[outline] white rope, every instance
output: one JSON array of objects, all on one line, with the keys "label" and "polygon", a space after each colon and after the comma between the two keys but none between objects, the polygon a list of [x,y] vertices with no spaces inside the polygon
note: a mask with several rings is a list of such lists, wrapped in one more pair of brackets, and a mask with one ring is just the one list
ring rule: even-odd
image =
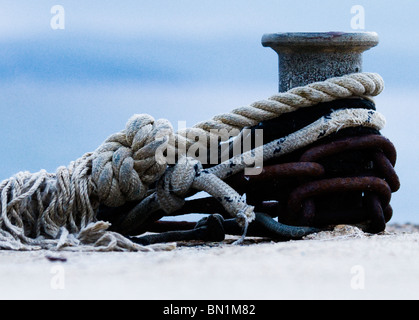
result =
[{"label": "white rope", "polygon": [[182,207],[184,203],[184,197],[192,188],[197,191],[205,191],[217,199],[232,216],[238,218],[238,221],[243,227],[254,219],[253,207],[247,205],[242,196],[222,180],[246,168],[252,160],[259,158],[266,161],[305,147],[342,129],[362,126],[380,130],[385,126],[385,119],[381,114],[373,110],[361,109],[342,109],[334,112],[291,134],[234,157],[222,163],[207,169],[203,169],[199,162],[189,157],[184,157],[173,167],[168,169],[158,185],[157,190],[146,199],[147,206],[140,205],[135,215],[146,215],[155,210],[162,209],[168,213],[174,212]]},{"label": "white rope", "polygon": [[[0,221],[0,249],[27,250],[49,249],[53,250],[138,251],[151,251],[153,247],[144,247],[134,243],[117,233],[108,231],[109,223],[97,221],[96,215],[100,204],[117,207],[128,201],[140,202],[134,215],[126,218],[126,223],[161,208],[170,214],[184,205],[184,199],[191,190],[204,190],[220,201],[227,211],[245,228],[254,218],[253,207],[246,204],[243,197],[221,180],[229,175],[244,169],[249,159],[256,155],[266,160],[296,150],[345,127],[366,126],[380,130],[384,124],[384,118],[374,111],[361,109],[347,109],[337,111],[290,135],[238,156],[205,171],[196,159],[182,156],[173,168],[155,158],[157,150],[171,147],[178,148],[180,143],[186,143],[188,149],[192,143],[179,132],[175,135],[168,120],[155,120],[147,115],[135,115],[128,122],[124,130],[111,136],[93,153],[88,153],[68,166],[58,168],[54,175],[43,171],[34,174],[22,172],[0,183],[1,212]],[[230,113],[217,116],[190,129],[190,133],[210,135],[212,129],[241,129],[295,110],[322,102],[353,96],[375,96],[383,90],[383,81],[378,75],[363,73],[331,79],[278,94],[265,101],[259,101],[247,107],[235,109]],[[173,245],[154,247],[159,250],[173,248]],[[158,187],[153,190],[148,190],[155,181]]]},{"label": "white rope", "polygon": [[293,88],[286,92],[273,95],[269,99],[258,101],[248,106],[237,108],[227,113],[218,115],[209,120],[201,122],[190,128],[180,131],[176,137],[178,144],[186,144],[186,150],[195,143],[195,139],[188,139],[189,135],[191,137],[205,136],[207,143],[213,138],[211,130],[219,130],[224,129],[230,131],[240,132],[244,127],[250,127],[258,124],[259,122],[269,120],[299,109],[312,106],[322,102],[329,102],[334,100],[352,97],[373,97],[378,95],[384,90],[384,82],[381,76],[375,73],[357,73],[328,79],[326,81],[313,83],[306,86]]}]

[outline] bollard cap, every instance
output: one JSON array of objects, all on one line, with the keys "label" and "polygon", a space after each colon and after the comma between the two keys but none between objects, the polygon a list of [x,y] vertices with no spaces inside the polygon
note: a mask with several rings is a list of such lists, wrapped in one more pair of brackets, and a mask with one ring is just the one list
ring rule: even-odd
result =
[{"label": "bollard cap", "polygon": [[277,52],[287,53],[303,51],[305,52],[310,51],[332,52],[343,51],[357,52],[361,53],[379,44],[379,39],[378,34],[374,32],[357,32],[353,33],[339,32],[300,32],[296,33],[275,33],[262,35],[262,45],[265,47],[270,47]]},{"label": "bollard cap", "polygon": [[302,32],[298,33],[283,33],[265,34],[262,38],[262,42],[263,46],[272,48],[278,54],[279,60],[279,91],[284,92],[292,88],[327,79],[353,73],[362,72],[362,56],[363,52],[377,45],[379,41],[377,33],[373,32],[358,32],[354,33],[336,32],[316,33],[318,32]]}]

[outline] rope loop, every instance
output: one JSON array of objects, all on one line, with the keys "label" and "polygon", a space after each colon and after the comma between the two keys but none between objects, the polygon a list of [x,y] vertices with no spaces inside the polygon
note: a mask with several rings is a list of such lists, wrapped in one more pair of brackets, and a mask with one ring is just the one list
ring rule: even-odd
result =
[{"label": "rope loop", "polygon": [[168,168],[158,183],[157,190],[157,200],[161,208],[167,213],[171,213],[179,209],[183,206],[185,201],[184,199],[188,192],[190,191],[195,180],[196,175],[200,173],[202,169],[202,164],[194,158],[182,156],[174,166]]},{"label": "rope loop", "polygon": [[241,195],[214,174],[208,171],[203,169],[202,164],[197,160],[191,157],[182,156],[179,160],[173,167],[169,168],[159,182],[157,189],[157,200],[160,206],[165,212],[169,214],[181,208],[185,202],[185,198],[192,189],[206,192],[218,200],[232,216],[237,218],[239,225],[244,226],[254,219],[253,206],[249,206]]},{"label": "rope loop", "polygon": [[92,181],[96,187],[96,193],[102,203],[111,207],[117,207],[122,205],[128,201],[137,201],[143,199],[147,191],[150,184],[158,180],[163,174],[166,169],[166,164],[156,160],[156,152],[158,148],[165,147],[173,134],[173,130],[170,124],[167,120],[160,120],[156,121],[149,115],[141,114],[130,117],[125,130],[111,136],[95,151],[92,166]]},{"label": "rope loop", "polygon": [[[99,148],[64,167],[58,168],[55,174],[22,172],[0,183],[0,249],[25,250],[41,249],[98,250],[148,250],[133,243],[128,239],[107,230],[110,225],[96,220],[100,204],[112,207],[119,207],[130,201],[139,201],[139,209],[130,217],[136,221],[149,216],[151,211],[161,209],[168,213],[175,211],[183,206],[186,198],[195,190],[203,190],[218,200],[231,215],[237,218],[245,233],[248,225],[255,217],[254,208],[246,204],[245,198],[221,180],[243,168],[233,158],[206,170],[199,161],[190,157],[181,157],[175,165],[168,166],[160,151],[172,148],[179,151],[175,144],[185,146],[187,151],[197,141],[188,137],[204,137],[208,147],[217,135],[213,131],[225,129],[229,131],[234,130],[238,134],[242,129],[302,108],[338,99],[352,97],[370,97],[378,95],[384,89],[384,82],[378,74],[368,73],[358,73],[311,84],[291,90],[214,117],[185,130],[185,138],[179,131],[176,135],[168,120],[157,120],[146,114],[133,115],[127,123],[125,129],[109,137]],[[253,153],[262,155],[265,160],[291,152],[324,136],[346,127],[363,125],[380,130],[384,125],[384,117],[370,110],[339,110],[284,138],[274,141],[238,156],[244,160]]]}]

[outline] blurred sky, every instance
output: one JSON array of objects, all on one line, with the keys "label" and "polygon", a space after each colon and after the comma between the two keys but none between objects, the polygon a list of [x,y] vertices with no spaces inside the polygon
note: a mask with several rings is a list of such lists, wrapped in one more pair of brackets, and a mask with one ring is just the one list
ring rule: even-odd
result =
[{"label": "blurred sky", "polygon": [[[276,0],[213,0],[97,1],[0,0],[0,181],[22,170],[35,172],[43,168],[53,173],[58,166],[67,164],[87,152],[92,151],[111,134],[121,130],[130,116],[135,113],[148,113],[157,118],[167,118],[177,127],[177,121],[186,121],[188,126],[212,116],[272,95],[277,91],[277,56],[272,50],[261,46],[260,41],[263,33],[307,31],[351,31],[351,6],[361,4],[365,9],[366,19],[365,31],[376,31],[380,37],[380,45],[364,54],[364,71],[381,73],[386,83],[386,91],[376,99],[377,109],[387,117],[387,125],[382,133],[395,143],[399,153],[397,169],[402,181],[402,189],[393,196],[394,222],[419,222],[417,187],[419,155],[418,130],[419,42],[419,0],[388,1]],[[65,30],[53,30],[50,25],[51,9],[55,5],[61,5],[65,10]]]}]

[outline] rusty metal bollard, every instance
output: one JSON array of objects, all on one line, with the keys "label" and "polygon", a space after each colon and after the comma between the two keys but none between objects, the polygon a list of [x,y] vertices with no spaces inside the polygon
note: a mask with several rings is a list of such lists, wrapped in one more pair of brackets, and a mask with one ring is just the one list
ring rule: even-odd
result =
[{"label": "rusty metal bollard", "polygon": [[[392,147],[390,140],[385,142],[385,148],[378,142],[383,140],[378,133],[370,135],[362,133],[363,138],[356,137],[359,133],[332,139],[319,147],[310,147],[304,153],[328,149],[334,156],[325,162],[319,161],[319,165],[327,167],[325,174],[315,179],[309,176],[305,178],[295,176],[298,182],[291,186],[280,186],[278,176],[276,193],[284,195],[279,201],[283,203],[289,197],[288,208],[282,203],[282,218],[279,212],[279,220],[283,219],[290,224],[305,225],[322,225],[344,223],[358,223],[369,221],[368,231],[376,233],[385,230],[385,225],[391,218],[390,193],[398,190],[400,183],[394,169],[396,153],[389,158],[382,151]],[[279,66],[279,92],[285,92],[293,88],[328,79],[354,73],[362,72],[362,53],[379,44],[378,35],[372,32],[352,33],[328,32],[330,33],[283,33],[265,34],[262,39],[262,46],[270,47],[278,54]],[[276,164],[266,168],[259,180],[273,179],[279,166],[284,166],[283,160]],[[380,203],[377,191],[370,192],[370,180],[386,189],[387,200]],[[257,194],[254,198],[256,203],[262,204],[261,198]],[[302,157],[296,161],[318,161]],[[354,171],[340,168],[349,165]],[[302,193],[312,194],[303,198]],[[348,157],[351,152],[355,153]]]},{"label": "rusty metal bollard", "polygon": [[278,54],[279,62],[279,92],[284,92],[292,88],[299,86],[303,86],[316,81],[323,81],[329,78],[341,76],[348,74],[362,72],[362,53],[367,50],[375,46],[379,43],[378,35],[373,32],[351,33],[329,32],[327,33],[281,33],[265,34],[262,38],[262,45],[266,47],[270,47]]},{"label": "rusty metal bollard", "polygon": [[[314,228],[322,228],[340,224],[364,224],[367,232],[377,233],[383,231],[392,214],[390,203],[391,194],[399,189],[400,183],[394,168],[396,160],[396,150],[389,140],[381,136],[380,132],[362,127],[342,130],[291,154],[285,155],[265,164],[261,174],[257,176],[247,176],[242,172],[227,178],[226,182],[241,194],[246,194],[246,201],[255,207],[257,215],[256,223],[249,226],[248,234],[285,240],[290,238],[289,230],[313,232]],[[262,39],[262,45],[271,48],[277,52],[279,61],[279,92],[285,92],[293,88],[328,79],[354,73],[362,72],[362,53],[378,44],[378,35],[372,32],[354,33],[328,32],[330,33],[287,33],[265,34]],[[354,108],[375,109],[374,102],[360,97],[337,100],[290,112],[277,118],[262,122],[253,128],[263,128],[265,143],[284,137],[298,129],[337,109]],[[185,205],[171,215],[181,215],[191,213],[220,213],[226,220],[217,215],[217,226],[223,228],[226,233],[240,235],[242,231],[233,219],[228,221],[229,215],[216,199],[210,197],[186,201]],[[154,214],[137,230],[138,234],[147,231],[159,232],[194,229],[194,222],[155,222],[166,214],[160,210]],[[187,233],[187,238],[202,238],[201,229],[197,229]],[[186,233],[182,234],[175,232],[167,236],[186,237]],[[156,237],[158,241],[164,238]]]}]

